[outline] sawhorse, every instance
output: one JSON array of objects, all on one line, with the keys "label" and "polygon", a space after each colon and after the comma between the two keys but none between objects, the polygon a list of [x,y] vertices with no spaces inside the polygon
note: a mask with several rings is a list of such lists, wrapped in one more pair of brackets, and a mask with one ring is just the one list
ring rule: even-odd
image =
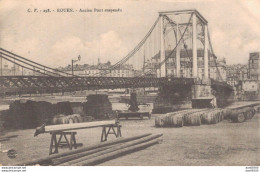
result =
[{"label": "sawhorse", "polygon": [[[107,141],[108,135],[110,134],[114,134],[116,137],[117,138],[122,136],[121,131],[121,125],[111,125],[107,126],[103,126],[102,129],[101,138],[101,142]],[[116,127],[116,131],[115,129],[114,127]],[[108,130],[106,129],[107,127],[108,129]],[[112,128],[112,133],[111,131]]]},{"label": "sawhorse", "polygon": [[[77,145],[75,136],[76,134],[76,132],[64,132],[61,131],[57,132],[53,132],[49,133],[51,134],[51,140],[49,152],[49,155],[53,154],[58,153],[58,147],[63,144],[67,144],[70,150],[72,150],[73,146],[76,150],[77,149]],[[61,140],[63,136],[65,139],[65,140],[63,143]],[[70,135],[70,139],[68,140],[67,136]],[[58,141],[57,142],[57,137],[59,137]],[[54,152],[53,150],[54,148]]]},{"label": "sawhorse", "polygon": [[[67,144],[70,150],[72,150],[73,146],[76,150],[77,149],[77,145],[75,136],[76,134],[76,132],[71,132],[57,131],[55,132],[50,132],[51,136],[51,140],[49,152],[49,155],[53,154],[58,153],[58,147],[62,145]],[[102,142],[107,141],[108,135],[111,134],[115,135],[118,139],[118,137],[122,137],[121,130],[121,125],[117,124],[112,124],[114,125],[106,125],[102,126],[101,141]],[[65,139],[65,142],[61,142],[62,137],[66,138]],[[70,135],[70,139],[68,139],[67,135]],[[57,139],[58,137],[58,141]],[[54,148],[54,152],[53,150]]]}]

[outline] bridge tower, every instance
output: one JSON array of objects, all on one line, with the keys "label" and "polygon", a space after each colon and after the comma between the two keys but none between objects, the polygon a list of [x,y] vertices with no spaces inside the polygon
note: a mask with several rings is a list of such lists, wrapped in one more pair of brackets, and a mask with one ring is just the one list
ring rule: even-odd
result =
[{"label": "bridge tower", "polygon": [[[167,34],[167,30],[172,29],[174,30],[174,37],[170,38],[171,39],[175,38],[175,47],[174,52],[171,58],[175,59],[174,67],[175,65],[175,77],[190,77],[182,74],[185,58],[190,57],[193,59],[189,62],[191,66],[189,67],[191,70],[190,76],[193,78],[208,79],[209,77],[209,63],[208,32],[208,23],[206,19],[196,10],[183,10],[181,11],[169,11],[159,12],[160,20],[160,61],[166,61],[166,63],[162,64],[160,69],[161,73],[160,77],[166,77],[168,72],[167,66],[166,47],[165,42]],[[198,64],[202,60],[204,64]]]},{"label": "bridge tower", "polygon": [[[159,12],[161,29],[160,30],[160,60],[165,62],[160,69],[161,73],[160,77],[169,77],[170,65],[169,59],[172,58],[174,59],[174,72],[173,76],[179,78],[195,78],[195,84],[191,88],[191,95],[194,108],[203,104],[207,104],[211,103],[211,105],[216,106],[215,96],[212,95],[210,79],[209,64],[210,59],[214,59],[213,54],[209,46],[208,27],[208,21],[196,10],[182,10],[180,11],[169,11]],[[171,56],[169,56],[169,52],[166,51],[166,37],[169,29],[173,29],[174,33],[172,38],[175,38],[175,47]],[[182,92],[179,89],[178,92]]]}]

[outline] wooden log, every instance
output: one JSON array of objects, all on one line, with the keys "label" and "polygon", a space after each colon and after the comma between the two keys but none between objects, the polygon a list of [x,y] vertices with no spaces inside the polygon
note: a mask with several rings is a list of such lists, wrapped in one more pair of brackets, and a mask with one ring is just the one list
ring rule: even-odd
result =
[{"label": "wooden log", "polygon": [[[108,146],[103,147],[88,151],[86,151],[78,153],[72,154],[73,155],[64,156],[57,158],[51,160],[51,166],[52,165],[58,165],[65,162],[71,161],[71,160],[79,158],[85,156],[89,155],[105,150],[115,146],[121,145],[120,142],[119,144]],[[50,165],[50,164],[42,164],[45,165]]]},{"label": "wooden log", "polygon": [[99,156],[112,152],[122,149],[127,148],[131,146],[139,144],[150,141],[162,136],[162,134],[156,134],[158,135],[153,135],[145,137],[132,141],[125,143],[119,146],[117,146],[101,151],[94,154],[92,154],[88,156],[84,156],[84,154],[81,154],[80,156],[73,160],[69,161],[65,163],[59,164],[62,166],[75,165],[73,164],[80,163],[82,161],[83,161]]},{"label": "wooden log", "polygon": [[99,164],[108,160],[114,159],[114,158],[125,155],[126,154],[134,152],[148,147],[161,142],[161,140],[160,139],[156,139],[154,140],[153,140],[143,143],[128,147],[128,148],[121,149],[113,152],[107,153],[107,154],[96,157],[89,159],[86,160],[72,165],[76,166],[91,166]]},{"label": "wooden log", "polygon": [[0,137],[0,139],[10,138],[14,138],[19,136],[17,135],[12,135],[8,136]]},{"label": "wooden log", "polygon": [[81,152],[93,150],[94,149],[103,147],[117,144],[122,143],[133,140],[137,139],[151,135],[151,133],[147,134],[145,134],[131,137],[127,138],[122,138],[124,137],[118,138],[115,140],[108,141],[82,148],[69,151],[57,154],[53,154],[49,156],[36,159],[29,161],[19,163],[16,165],[14,166],[26,166],[31,165],[40,164],[46,161],[50,161],[53,159],[58,158],[64,156],[70,155]]}]

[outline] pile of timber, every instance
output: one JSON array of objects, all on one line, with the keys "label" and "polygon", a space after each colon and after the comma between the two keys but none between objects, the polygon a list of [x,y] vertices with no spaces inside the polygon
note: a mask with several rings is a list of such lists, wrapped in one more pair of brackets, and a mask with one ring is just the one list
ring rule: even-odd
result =
[{"label": "pile of timber", "polygon": [[55,113],[54,112],[51,103],[42,101],[37,102],[29,100],[25,102],[23,101],[19,101],[19,100],[12,103],[11,102],[9,109],[6,121],[8,127],[13,128],[21,129],[34,128],[39,125],[45,120],[53,117]]},{"label": "pile of timber", "polygon": [[68,115],[73,114],[73,111],[71,105],[69,101],[66,101],[62,102],[58,102],[57,104],[53,104],[53,110],[55,114],[63,114]]},{"label": "pile of timber", "polygon": [[158,127],[173,127],[192,126],[199,126],[202,124],[215,124],[225,119],[225,114],[223,110],[221,109],[191,109],[189,110],[184,110],[176,112],[168,113],[164,115],[155,118],[155,126]]},{"label": "pile of timber", "polygon": [[86,115],[85,114],[83,110],[83,103],[81,102],[70,102],[70,105],[72,109],[74,115],[75,114],[80,114],[82,116]]},{"label": "pile of timber", "polygon": [[132,153],[156,144],[161,142],[163,140],[160,138],[163,134],[158,134],[154,135],[150,134],[145,134],[141,135],[127,138],[119,138],[115,140],[104,142],[94,145],[61,153],[48,156],[17,164],[19,166],[46,165],[57,166],[55,165],[64,166],[90,166],[97,165],[101,163],[127,154]]},{"label": "pile of timber", "polygon": [[[76,106],[75,102],[72,106],[69,101],[61,102],[56,103],[58,104],[53,104],[49,102],[43,101],[33,101],[29,100],[27,101],[21,100],[17,100],[10,104],[9,108],[10,109],[5,112],[4,118],[4,122],[5,128],[25,129],[34,128],[46,122],[49,124],[67,123],[67,121],[71,123],[77,121],[81,122],[81,117],[80,115],[76,115],[72,112],[80,112],[79,107],[75,108],[78,110],[72,109]],[[1,118],[4,115],[0,115],[0,128],[1,130],[1,124],[2,119]],[[60,117],[64,116],[64,118]],[[58,120],[56,119],[59,118]]]},{"label": "pile of timber", "polygon": [[87,96],[87,102],[83,103],[83,110],[86,115],[94,117],[96,119],[106,119],[110,118],[110,115],[113,114],[112,109],[112,105],[108,98],[108,95],[102,94],[92,94]]}]

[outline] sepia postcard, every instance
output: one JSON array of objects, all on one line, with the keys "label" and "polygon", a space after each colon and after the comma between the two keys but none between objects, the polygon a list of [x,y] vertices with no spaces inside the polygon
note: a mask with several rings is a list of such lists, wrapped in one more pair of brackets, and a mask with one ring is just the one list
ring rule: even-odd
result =
[{"label": "sepia postcard", "polygon": [[[2,172],[20,172],[33,171],[47,166],[82,166],[82,171],[87,166],[108,166],[112,168],[116,166],[167,166],[169,171],[196,170],[202,171],[217,170],[217,166],[223,166],[225,170],[252,172],[258,172],[260,164],[259,156],[260,142],[259,117],[260,109],[260,0],[91,0],[0,0],[0,166]],[[190,165],[192,169],[183,169]],[[60,170],[70,170],[64,167]],[[237,170],[234,166],[241,166]]]}]

